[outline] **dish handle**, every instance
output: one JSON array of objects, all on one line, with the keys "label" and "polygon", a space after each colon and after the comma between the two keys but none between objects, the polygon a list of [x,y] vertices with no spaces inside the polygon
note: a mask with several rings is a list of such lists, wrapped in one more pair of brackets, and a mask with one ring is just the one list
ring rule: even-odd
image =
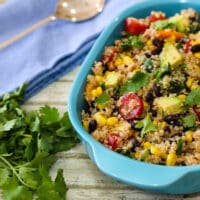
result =
[{"label": "dish handle", "polygon": [[[200,190],[200,174],[199,167],[195,167],[191,172],[191,168],[185,167],[176,167],[164,166],[153,164],[146,163],[129,158],[122,155],[118,153],[112,151],[106,148],[96,141],[90,145],[90,144],[84,141],[84,145],[90,157],[100,170],[105,174],[115,179],[130,185],[147,190],[163,193],[172,194],[184,194],[196,192]],[[184,186],[187,185],[187,187]]]}]

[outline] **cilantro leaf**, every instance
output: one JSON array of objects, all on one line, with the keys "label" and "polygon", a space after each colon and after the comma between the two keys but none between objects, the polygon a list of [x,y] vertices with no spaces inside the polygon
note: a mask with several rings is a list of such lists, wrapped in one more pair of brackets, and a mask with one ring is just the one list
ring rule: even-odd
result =
[{"label": "cilantro leaf", "polygon": [[49,199],[62,200],[66,195],[67,188],[64,181],[62,170],[59,170],[55,181],[52,181],[50,177],[48,176],[50,168],[55,160],[55,155],[58,151],[67,150],[76,145],[79,141],[78,137],[70,122],[68,114],[66,112],[61,118],[57,109],[57,108],[46,106],[41,107],[39,110],[29,112],[25,112],[21,107],[19,103],[23,101],[23,94],[25,87],[21,86],[17,91],[9,94],[5,94],[0,100],[0,187],[3,191],[3,197],[7,200],[31,200],[36,193],[38,199],[42,200]]},{"label": "cilantro leaf", "polygon": [[143,73],[143,72],[138,71],[136,72],[135,72],[133,76],[129,81],[124,83],[121,87],[121,89],[120,89],[122,94],[130,92],[136,92],[143,87],[147,85],[149,79],[149,75],[147,73]]},{"label": "cilantro leaf", "polygon": [[186,98],[186,99],[185,103],[190,106],[199,105],[200,105],[200,89],[195,89],[191,91]]},{"label": "cilantro leaf", "polygon": [[152,131],[156,131],[157,129],[156,127],[151,120],[150,116],[148,113],[145,118],[137,122],[136,127],[137,128],[142,128],[141,133],[141,137],[142,137],[146,136],[144,135]]},{"label": "cilantro leaf", "polygon": [[[62,174],[62,170],[60,170],[57,172],[57,176],[55,182],[51,180],[51,179],[48,174],[48,170],[44,167],[41,167],[39,170],[40,173],[42,178],[42,184],[38,187],[37,192],[37,199],[40,200],[40,199],[45,200],[53,199],[56,200],[63,200],[65,199],[66,187],[64,180],[64,179],[61,178]],[[49,192],[44,192],[44,191],[48,191]]]},{"label": "cilantro leaf", "polygon": [[51,124],[57,122],[59,119],[59,113],[57,109],[52,107],[52,109],[50,106],[46,105],[45,106],[40,108],[40,110],[41,118],[44,124]]},{"label": "cilantro leaf", "polygon": [[180,139],[177,141],[177,150],[176,151],[177,155],[181,155],[182,151],[183,141],[184,140]]},{"label": "cilantro leaf", "polygon": [[196,125],[196,119],[197,119],[196,115],[191,114],[189,115],[188,115],[182,118],[183,126],[186,128],[194,128]]},{"label": "cilantro leaf", "polygon": [[96,99],[95,103],[100,104],[107,105],[109,101],[110,97],[111,96],[107,94],[103,94],[101,95]]},{"label": "cilantro leaf", "polygon": [[122,48],[125,50],[127,50],[131,48],[135,47],[140,49],[143,48],[144,44],[142,41],[140,36],[130,35],[132,36],[128,36],[127,39],[127,41],[124,41],[122,44]]}]

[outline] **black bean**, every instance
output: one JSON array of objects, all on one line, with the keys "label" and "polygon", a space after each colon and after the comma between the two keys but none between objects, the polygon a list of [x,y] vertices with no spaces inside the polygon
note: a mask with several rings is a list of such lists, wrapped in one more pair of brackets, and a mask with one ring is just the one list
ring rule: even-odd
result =
[{"label": "black bean", "polygon": [[136,147],[140,146],[140,143],[137,139],[133,138],[131,142],[132,145],[131,150],[132,151],[134,151]]},{"label": "black bean", "polygon": [[169,134],[170,130],[170,127],[169,126],[165,126],[164,128],[164,132],[168,132]]},{"label": "black bean", "polygon": [[200,52],[200,44],[195,44],[197,45],[192,46],[190,50],[194,53],[199,52]]},{"label": "black bean", "polygon": [[95,120],[91,120],[89,123],[88,127],[89,131],[89,133],[93,132],[97,127],[97,121]]},{"label": "black bean", "polygon": [[153,85],[153,90],[156,96],[156,97],[160,97],[162,95],[161,92],[161,87],[158,85]]},{"label": "black bean", "polygon": [[137,121],[131,121],[130,124],[131,122],[131,127],[133,130],[140,131],[141,129],[142,128],[138,128],[136,127]]},{"label": "black bean", "polygon": [[162,47],[158,47],[152,51],[151,54],[153,55],[157,55],[161,53],[162,49]]},{"label": "black bean", "polygon": [[153,91],[149,91],[146,96],[145,99],[147,102],[152,102],[154,100],[154,96],[152,92]]},{"label": "black bean", "polygon": [[155,39],[154,38],[152,42],[154,46],[155,45],[157,47],[161,47],[162,49],[164,42],[163,40],[160,40],[156,38]]},{"label": "black bean", "polygon": [[176,126],[181,126],[182,125],[182,121],[181,121],[179,116],[177,115],[169,115],[164,118],[164,120],[169,124]]},{"label": "black bean", "polygon": [[147,52],[144,54],[146,57],[146,58],[150,58],[151,56],[151,54]]},{"label": "black bean", "polygon": [[149,111],[151,112],[152,117],[156,117],[157,115],[157,111],[152,108],[151,107]]}]

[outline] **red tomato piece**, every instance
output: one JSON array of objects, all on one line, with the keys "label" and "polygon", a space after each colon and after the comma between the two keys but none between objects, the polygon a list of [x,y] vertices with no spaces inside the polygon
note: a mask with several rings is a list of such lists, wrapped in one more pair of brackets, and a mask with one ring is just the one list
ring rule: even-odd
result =
[{"label": "red tomato piece", "polygon": [[150,22],[154,22],[159,20],[163,20],[166,19],[165,14],[160,12],[152,12],[150,16],[149,15],[149,20]]},{"label": "red tomato piece", "polygon": [[102,57],[102,59],[101,59],[104,64],[108,64],[107,63],[112,61],[115,53],[116,51],[116,47],[112,47],[114,46],[110,47],[107,48],[105,53]]},{"label": "red tomato piece", "polygon": [[191,42],[191,40],[188,40],[185,45],[184,52],[187,53],[189,52],[192,45]]},{"label": "red tomato piece", "polygon": [[193,110],[197,116],[199,121],[200,121],[200,111],[197,105],[195,105],[194,107],[193,105]]},{"label": "red tomato piece", "polygon": [[119,143],[119,134],[115,133],[113,133],[109,135],[107,139],[107,145],[113,150],[114,150],[118,147]]},{"label": "red tomato piece", "polygon": [[130,17],[129,17],[125,19],[125,31],[130,34],[133,35],[138,35],[142,33],[144,33],[144,32],[149,26],[145,24],[134,18]]},{"label": "red tomato piece", "polygon": [[142,99],[138,96],[132,92],[129,93],[124,95],[125,96],[120,97],[119,102],[119,111],[121,115],[125,120],[129,120],[136,119],[142,114],[144,106]]}]

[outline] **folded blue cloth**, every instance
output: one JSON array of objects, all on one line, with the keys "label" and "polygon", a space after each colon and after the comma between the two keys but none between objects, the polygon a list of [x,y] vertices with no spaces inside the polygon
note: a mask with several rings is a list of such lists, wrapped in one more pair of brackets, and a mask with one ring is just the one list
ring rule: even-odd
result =
[{"label": "folded blue cloth", "polygon": [[[95,41],[99,34],[108,23],[121,11],[136,2],[138,0],[107,0],[106,5],[102,13],[92,19],[82,22],[75,23],[59,19],[54,21],[52,21],[19,40],[10,46],[0,50],[0,95],[15,89],[20,85],[26,82],[30,82],[26,92],[26,98],[31,96],[52,82],[64,75],[82,62]],[[40,20],[54,13],[56,6],[57,0],[28,0],[24,1],[18,0],[8,0],[6,3],[0,4],[0,43],[14,36]]]}]

